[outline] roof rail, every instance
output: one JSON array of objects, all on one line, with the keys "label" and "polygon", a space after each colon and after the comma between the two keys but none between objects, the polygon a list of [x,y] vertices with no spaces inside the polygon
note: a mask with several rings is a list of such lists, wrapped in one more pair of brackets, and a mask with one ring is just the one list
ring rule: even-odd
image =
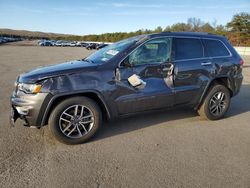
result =
[{"label": "roof rail", "polygon": [[203,32],[192,32],[188,31],[188,32],[183,31],[175,32],[167,31],[163,31],[165,32],[160,32],[164,34],[165,33],[179,33],[192,34],[196,34],[209,35],[215,35],[213,33]]},{"label": "roof rail", "polygon": [[160,32],[163,33],[173,33],[170,31],[162,31],[164,32]]}]

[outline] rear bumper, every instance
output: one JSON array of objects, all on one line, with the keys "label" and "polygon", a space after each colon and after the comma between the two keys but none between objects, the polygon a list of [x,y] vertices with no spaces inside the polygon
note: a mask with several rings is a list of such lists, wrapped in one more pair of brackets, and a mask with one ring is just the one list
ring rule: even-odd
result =
[{"label": "rear bumper", "polygon": [[25,126],[32,127],[41,127],[41,113],[42,113],[45,100],[48,95],[48,93],[40,93],[32,95],[24,94],[18,95],[18,94],[14,92],[11,96],[11,107],[10,122],[14,127],[15,121],[19,118],[23,121],[23,125]]},{"label": "rear bumper", "polygon": [[237,95],[239,93],[243,80],[243,76],[241,73],[240,75],[236,75],[238,76],[234,78],[234,89],[233,96]]}]

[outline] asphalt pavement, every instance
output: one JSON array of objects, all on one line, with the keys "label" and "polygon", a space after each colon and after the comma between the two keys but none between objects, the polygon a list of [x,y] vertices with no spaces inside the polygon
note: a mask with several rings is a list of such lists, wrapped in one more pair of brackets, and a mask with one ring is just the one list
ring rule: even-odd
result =
[{"label": "asphalt pavement", "polygon": [[[58,63],[70,60],[83,58],[91,52],[82,48],[58,47],[16,46],[0,46],[0,187],[47,187],[51,188],[60,187],[109,187],[186,187],[195,188],[202,187],[250,188],[250,182],[250,66],[245,66],[244,71],[244,81],[240,93],[232,99],[231,107],[224,119],[216,121],[207,121],[200,118],[197,113],[187,109],[179,109],[146,114],[122,119],[104,124],[96,136],[87,143],[74,146],[64,145],[55,140],[46,126],[40,130],[23,127],[19,120],[15,128],[10,127],[9,120],[9,98],[14,86],[14,81],[19,74],[39,66]],[[250,65],[250,57],[244,57],[246,65]]]}]

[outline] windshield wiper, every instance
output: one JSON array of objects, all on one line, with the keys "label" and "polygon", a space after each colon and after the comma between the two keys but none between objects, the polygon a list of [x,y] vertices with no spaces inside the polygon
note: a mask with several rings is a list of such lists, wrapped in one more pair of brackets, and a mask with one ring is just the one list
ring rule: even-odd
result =
[{"label": "windshield wiper", "polygon": [[86,61],[87,61],[87,62],[95,64],[93,63],[95,62],[86,58],[85,58],[81,60]]}]

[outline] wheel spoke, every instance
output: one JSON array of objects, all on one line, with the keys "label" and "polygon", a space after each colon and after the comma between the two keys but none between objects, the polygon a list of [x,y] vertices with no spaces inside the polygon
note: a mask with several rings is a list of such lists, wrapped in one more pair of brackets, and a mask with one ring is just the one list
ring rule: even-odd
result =
[{"label": "wheel spoke", "polygon": [[216,105],[210,108],[211,113],[212,111],[213,113],[216,109]]},{"label": "wheel spoke", "polygon": [[216,103],[214,99],[213,100],[214,96],[211,100],[211,102]]},{"label": "wheel spoke", "polygon": [[219,113],[219,106],[216,106],[216,115],[220,114]]},{"label": "wheel spoke", "polygon": [[79,124],[81,125],[85,132],[88,132],[85,126],[80,122]]},{"label": "wheel spoke", "polygon": [[92,121],[94,120],[91,120],[87,121],[81,121],[81,123],[85,124],[90,123],[94,122]]},{"label": "wheel spoke", "polygon": [[90,115],[85,116],[81,118],[81,120],[92,117],[94,116],[90,114]]},{"label": "wheel spoke", "polygon": [[63,112],[63,114],[70,117],[71,118],[73,118],[73,116],[65,112]]},{"label": "wheel spoke", "polygon": [[225,108],[225,105],[221,104],[219,105],[222,110],[226,109]]},{"label": "wheel spoke", "polygon": [[217,106],[215,106],[212,110],[211,108],[211,112],[214,113],[217,111]]},{"label": "wheel spoke", "polygon": [[226,94],[222,93],[220,99],[220,101],[223,101],[225,95]]},{"label": "wheel spoke", "polygon": [[217,95],[217,100],[220,100],[222,92],[219,92]]},{"label": "wheel spoke", "polygon": [[72,124],[70,122],[69,125],[62,131],[64,132],[70,128]]},{"label": "wheel spoke", "polygon": [[78,105],[75,106],[75,111],[74,115],[77,116],[78,109]]},{"label": "wheel spoke", "polygon": [[74,127],[67,135],[67,136],[71,135],[71,134],[76,128],[76,126],[74,126]]},{"label": "wheel spoke", "polygon": [[77,130],[80,136],[82,136],[82,134],[78,126],[76,126],[77,128]]},{"label": "wheel spoke", "polygon": [[226,103],[224,100],[219,103],[225,105]]},{"label": "wheel spoke", "polygon": [[221,113],[221,108],[219,104],[218,107],[218,112]]},{"label": "wheel spoke", "polygon": [[82,106],[80,116],[81,118],[83,116],[84,108],[84,106]]},{"label": "wheel spoke", "polygon": [[62,120],[66,122],[71,123],[69,120],[62,118],[59,119]]}]

